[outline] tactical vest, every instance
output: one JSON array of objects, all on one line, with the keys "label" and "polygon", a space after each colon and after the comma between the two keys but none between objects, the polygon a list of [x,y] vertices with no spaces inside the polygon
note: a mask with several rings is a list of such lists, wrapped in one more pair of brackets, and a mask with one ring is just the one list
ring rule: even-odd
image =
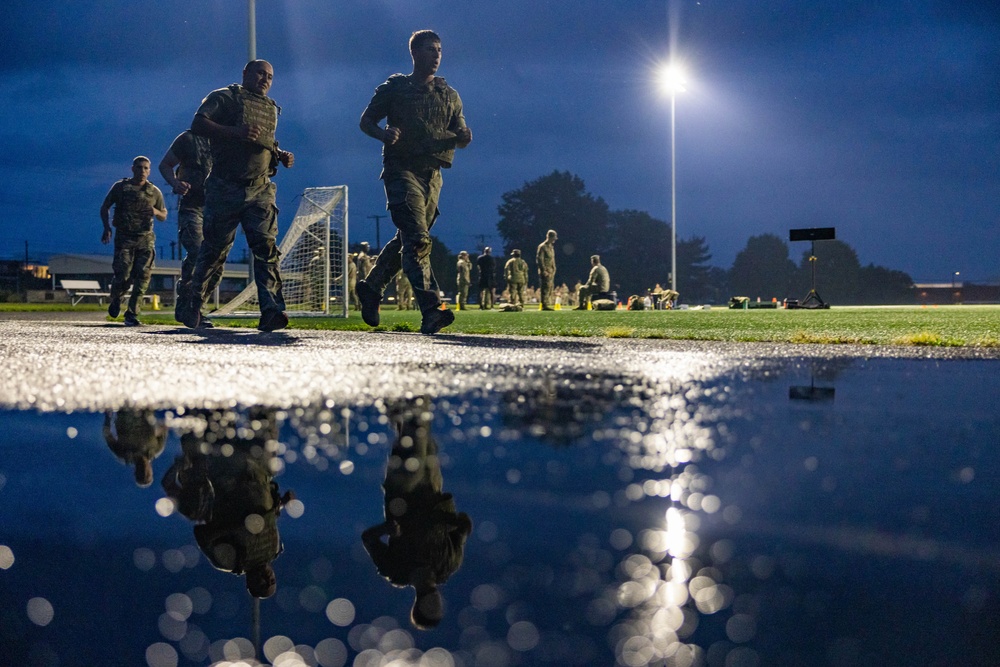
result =
[{"label": "tactical vest", "polygon": [[388,78],[391,94],[387,118],[389,125],[400,128],[401,132],[398,143],[385,147],[385,157],[407,158],[432,157],[449,166],[453,163],[455,148],[437,150],[436,141],[450,136],[449,126],[457,110],[455,97],[445,80],[436,76],[430,85],[415,83],[409,76],[398,74]]},{"label": "tactical vest", "polygon": [[254,93],[239,85],[233,84],[228,87],[233,94],[234,98],[240,105],[242,117],[242,123],[247,126],[256,126],[260,131],[260,135],[252,142],[270,150],[275,150],[275,134],[280,107],[270,98]]},{"label": "tactical vest", "polygon": [[139,234],[152,231],[153,227],[152,213],[151,208],[154,202],[151,184],[147,181],[141,186],[135,186],[128,177],[119,182],[122,186],[120,196],[114,207],[113,225],[120,232],[128,234]]},{"label": "tactical vest", "polygon": [[192,134],[190,135],[192,160],[181,160],[178,171],[178,175],[180,179],[190,184],[194,190],[203,190],[204,184],[211,170],[212,160],[210,145],[208,138]]}]

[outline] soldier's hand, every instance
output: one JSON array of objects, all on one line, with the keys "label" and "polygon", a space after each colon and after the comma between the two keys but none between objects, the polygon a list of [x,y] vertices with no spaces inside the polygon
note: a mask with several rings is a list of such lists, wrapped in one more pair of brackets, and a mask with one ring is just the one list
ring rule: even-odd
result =
[{"label": "soldier's hand", "polygon": [[459,148],[463,148],[469,145],[472,140],[472,133],[470,128],[465,127],[460,129],[456,133],[457,145]]},{"label": "soldier's hand", "polygon": [[259,127],[255,126],[239,126],[235,128],[236,138],[252,141],[256,141],[261,135],[261,131]]},{"label": "soldier's hand", "polygon": [[190,191],[191,185],[185,181],[177,180],[172,187],[173,193],[183,196],[187,194]]},{"label": "soldier's hand", "polygon": [[393,145],[398,141],[402,131],[399,128],[387,125],[384,130],[383,143],[387,145]]},{"label": "soldier's hand", "polygon": [[101,241],[103,244],[107,244],[111,241],[112,237],[112,231],[109,227],[102,232]]},{"label": "soldier's hand", "polygon": [[287,168],[293,167],[294,162],[294,154],[288,151],[278,150],[278,160]]}]

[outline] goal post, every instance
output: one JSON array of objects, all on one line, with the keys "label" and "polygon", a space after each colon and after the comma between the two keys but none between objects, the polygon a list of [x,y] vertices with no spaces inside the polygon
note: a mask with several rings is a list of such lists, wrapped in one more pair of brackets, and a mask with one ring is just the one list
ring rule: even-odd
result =
[{"label": "goal post", "polygon": [[[291,316],[324,316],[347,317],[349,298],[347,280],[348,242],[348,187],[336,186],[307,188],[303,191],[295,216],[279,244],[279,269],[287,314]],[[255,282],[251,279],[246,288],[231,300],[212,313],[213,316],[255,316],[259,314],[259,304]]]}]

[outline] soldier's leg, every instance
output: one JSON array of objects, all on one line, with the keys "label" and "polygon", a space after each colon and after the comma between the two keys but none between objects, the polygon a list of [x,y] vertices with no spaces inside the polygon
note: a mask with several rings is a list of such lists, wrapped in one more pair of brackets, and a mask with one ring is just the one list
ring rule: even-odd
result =
[{"label": "soldier's leg", "polygon": [[186,300],[181,302],[185,309],[189,308],[193,312],[199,312],[208,293],[206,289],[210,276],[221,275],[229,251],[233,245],[239,220],[235,213],[239,211],[225,205],[224,201],[215,206],[206,205],[203,228],[203,239],[192,275]]},{"label": "soldier's leg", "polygon": [[467,305],[467,300],[469,288],[468,284],[464,284],[459,287],[458,292],[458,301],[460,310],[465,310]]},{"label": "soldier's leg", "polygon": [[274,184],[270,183],[266,192],[245,207],[241,215],[241,223],[253,257],[254,278],[257,289],[261,315],[285,311],[285,304],[282,293],[282,283],[278,267],[280,255],[276,246],[277,228],[277,208],[274,204]]},{"label": "soldier's leg", "polygon": [[420,175],[407,171],[396,174],[390,179],[387,175],[385,183],[389,208],[400,244],[401,266],[411,283],[415,299],[421,312],[437,309],[440,304],[437,282],[430,267],[430,256],[432,245],[429,230],[437,216],[437,202],[441,182],[439,170]]},{"label": "soldier's leg", "polygon": [[131,273],[133,287],[126,315],[137,316],[141,310],[142,298],[146,294],[151,277],[151,273],[155,257],[155,238],[152,232],[145,234],[137,241],[133,255],[133,264]]},{"label": "soldier's leg", "polygon": [[131,276],[133,260],[133,245],[131,241],[122,237],[116,233],[113,261],[113,278],[110,293],[110,302],[115,303],[119,302],[131,283]]},{"label": "soldier's leg", "polygon": [[187,292],[190,288],[191,278],[197,262],[199,253],[203,240],[203,208],[185,208],[178,211],[179,242],[185,253],[181,266],[181,273],[177,288],[178,298],[182,299],[186,298]]}]

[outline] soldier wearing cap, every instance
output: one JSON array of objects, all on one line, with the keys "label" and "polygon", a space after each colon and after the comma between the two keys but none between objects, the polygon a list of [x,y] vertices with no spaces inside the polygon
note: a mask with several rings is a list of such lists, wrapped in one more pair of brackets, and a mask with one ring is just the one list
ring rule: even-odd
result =
[{"label": "soldier wearing cap", "polygon": [[538,247],[536,253],[536,261],[540,284],[540,290],[541,310],[554,310],[554,279],[556,268],[554,244],[558,237],[556,231],[551,229],[547,231],[546,238]]},{"label": "soldier wearing cap", "polygon": [[518,248],[511,251],[511,256],[505,264],[504,271],[504,277],[509,293],[509,299],[511,304],[525,306],[525,289],[528,278],[528,266],[526,261],[521,258],[521,252]]},{"label": "soldier wearing cap", "polygon": [[606,268],[601,264],[599,255],[592,255],[591,260],[592,268],[589,274],[587,283],[580,287],[579,292],[579,304],[574,310],[586,310],[592,297],[599,294],[608,292],[610,288],[610,281],[609,274]]},{"label": "soldier wearing cap", "polygon": [[[456,148],[465,148],[472,140],[472,133],[466,125],[461,97],[443,78],[435,76],[441,61],[441,39],[434,31],[420,30],[412,34],[408,45],[414,67],[410,75],[395,74],[377,88],[360,121],[361,130],[383,144],[383,180],[389,212],[397,232],[381,251],[372,270],[356,285],[364,321],[371,326],[379,325],[379,306],[384,290],[400,268],[405,271],[413,287],[416,302],[422,314],[421,333],[434,334],[454,321],[454,314],[442,304],[430,261],[432,242],[430,231],[438,215],[438,202],[442,183],[441,170],[451,167]],[[384,119],[388,119],[385,128],[378,124]]]},{"label": "soldier wearing cap", "polygon": [[467,307],[467,302],[468,294],[471,283],[471,270],[472,264],[468,252],[463,250],[459,253],[456,265],[457,273],[457,301],[459,310],[465,310]]},{"label": "soldier wearing cap", "polygon": [[[131,285],[132,290],[124,320],[125,326],[137,326],[141,324],[138,318],[142,299],[149,285],[155,254],[155,235],[153,229],[153,220],[166,221],[167,211],[162,192],[147,179],[150,173],[150,160],[144,156],[136,156],[131,164],[132,177],[115,182],[106,196],[100,210],[100,215],[104,228],[101,240],[105,245],[112,241],[112,224],[115,229],[113,266],[114,276],[110,292],[109,316],[115,318],[120,314],[121,300]],[[114,206],[113,218],[109,223],[109,213]]]},{"label": "soldier wearing cap", "polygon": [[204,239],[192,277],[189,293],[181,308],[180,321],[192,328],[198,327],[209,278],[224,264],[238,227],[242,226],[253,257],[253,272],[261,314],[258,329],[268,332],[283,328],[288,324],[278,267],[276,186],[270,179],[276,172],[279,163],[289,169],[294,163],[294,154],[279,148],[275,135],[280,108],[267,94],[273,82],[273,68],[266,60],[248,62],[243,71],[242,83],[213,91],[204,99],[192,122],[191,132],[210,139],[213,166],[206,183]]}]

